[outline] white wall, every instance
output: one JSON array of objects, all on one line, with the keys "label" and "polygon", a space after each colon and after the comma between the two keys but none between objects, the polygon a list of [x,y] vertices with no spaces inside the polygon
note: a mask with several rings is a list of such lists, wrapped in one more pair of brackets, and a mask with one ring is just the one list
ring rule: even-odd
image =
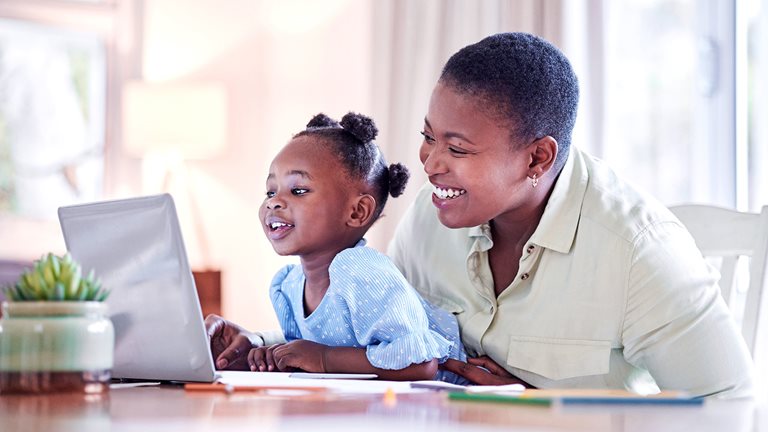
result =
[{"label": "white wall", "polygon": [[[223,313],[229,318],[249,328],[276,328],[276,321],[267,293],[270,280],[279,267],[290,260],[278,257],[266,240],[257,216],[264,192],[264,182],[271,159],[295,132],[301,131],[311,116],[321,111],[337,118],[350,110],[370,113],[371,61],[370,3],[350,0],[323,1],[301,0],[279,1],[227,0],[226,5],[208,0],[147,0],[144,9],[143,54],[143,77],[150,81],[221,82],[228,90],[228,144],[222,154],[207,161],[189,162],[187,176],[201,211],[201,218],[209,242],[211,264],[222,269],[224,286]],[[136,179],[121,179],[131,184]]]}]

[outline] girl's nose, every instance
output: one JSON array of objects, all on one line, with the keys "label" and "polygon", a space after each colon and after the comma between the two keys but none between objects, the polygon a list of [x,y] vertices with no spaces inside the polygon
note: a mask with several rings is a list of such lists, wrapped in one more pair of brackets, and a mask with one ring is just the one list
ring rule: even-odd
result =
[{"label": "girl's nose", "polygon": [[276,195],[272,197],[267,199],[266,205],[267,209],[273,210],[277,209],[281,209],[285,207],[285,202]]}]

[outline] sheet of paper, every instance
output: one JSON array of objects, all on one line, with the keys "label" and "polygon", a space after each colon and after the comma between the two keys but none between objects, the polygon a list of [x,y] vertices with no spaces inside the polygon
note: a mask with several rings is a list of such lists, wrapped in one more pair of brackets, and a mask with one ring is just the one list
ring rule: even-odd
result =
[{"label": "sheet of paper", "polygon": [[358,379],[362,380],[375,379],[378,377],[376,374],[366,374],[344,373],[316,373],[298,372],[294,372],[290,374],[290,378],[311,379]]},{"label": "sheet of paper", "polygon": [[508,385],[481,385],[467,386],[465,391],[469,393],[483,393],[506,394],[512,394],[510,395],[520,394],[525,391],[525,387],[521,384],[510,384]]},{"label": "sheet of paper", "polygon": [[336,393],[351,394],[383,394],[390,390],[399,393],[411,393],[422,392],[426,390],[410,388],[409,382],[385,381],[367,379],[363,380],[353,379],[316,379],[292,378],[291,373],[267,372],[223,371],[219,371],[218,382],[235,386],[265,386],[288,387],[317,387],[326,388]]},{"label": "sheet of paper", "polygon": [[423,381],[414,381],[410,383],[411,388],[419,389],[438,390],[461,391],[466,389],[468,387],[461,385],[459,385],[441,381],[429,380]]},{"label": "sheet of paper", "polygon": [[114,389],[131,388],[149,386],[159,386],[161,383],[158,381],[143,381],[139,382],[132,382],[110,383],[110,389]]}]

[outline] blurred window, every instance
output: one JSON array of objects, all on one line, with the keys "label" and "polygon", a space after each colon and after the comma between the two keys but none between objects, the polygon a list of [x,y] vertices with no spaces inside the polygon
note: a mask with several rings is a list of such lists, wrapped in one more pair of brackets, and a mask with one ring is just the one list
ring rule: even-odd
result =
[{"label": "blurred window", "polygon": [[768,122],[758,120],[768,118],[766,83],[757,76],[766,76],[766,0],[726,2],[715,0],[624,0],[604,2],[604,111],[602,156],[625,177],[666,204],[698,202],[755,210],[768,203],[768,175],[762,167],[768,166]]},{"label": "blurred window", "polygon": [[0,211],[38,219],[55,219],[57,205],[98,199],[101,194],[103,185],[103,155],[105,131],[105,119],[106,65],[104,44],[99,37],[40,24],[8,19],[0,19]]}]

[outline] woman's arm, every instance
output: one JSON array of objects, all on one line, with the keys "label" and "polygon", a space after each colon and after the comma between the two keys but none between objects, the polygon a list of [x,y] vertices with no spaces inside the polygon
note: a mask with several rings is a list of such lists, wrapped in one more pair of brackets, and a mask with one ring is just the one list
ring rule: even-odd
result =
[{"label": "woman's arm", "polygon": [[433,379],[437,372],[437,360],[433,359],[426,362],[410,365],[402,369],[396,370],[381,369],[373,366],[368,359],[365,348],[341,347],[331,347],[306,340],[296,340],[286,343],[252,350],[248,360],[252,370],[265,371],[286,371],[298,369],[308,372],[329,373],[372,373],[385,380],[426,380]]},{"label": "woman's arm", "polygon": [[716,274],[711,272],[689,235],[676,223],[665,222],[649,230],[636,240],[629,278],[626,313],[622,335],[623,353],[628,362],[648,370],[661,389],[684,390],[695,396],[718,395],[722,397],[749,396],[753,391],[753,365],[744,341],[719,291]]},{"label": "woman's arm", "polygon": [[475,358],[469,358],[466,363],[455,359],[449,359],[438,368],[451,372],[468,380],[474,384],[483,385],[498,385],[521,384],[528,388],[537,388],[532,385],[518,378],[511,374],[499,365],[488,356],[483,356]]}]

